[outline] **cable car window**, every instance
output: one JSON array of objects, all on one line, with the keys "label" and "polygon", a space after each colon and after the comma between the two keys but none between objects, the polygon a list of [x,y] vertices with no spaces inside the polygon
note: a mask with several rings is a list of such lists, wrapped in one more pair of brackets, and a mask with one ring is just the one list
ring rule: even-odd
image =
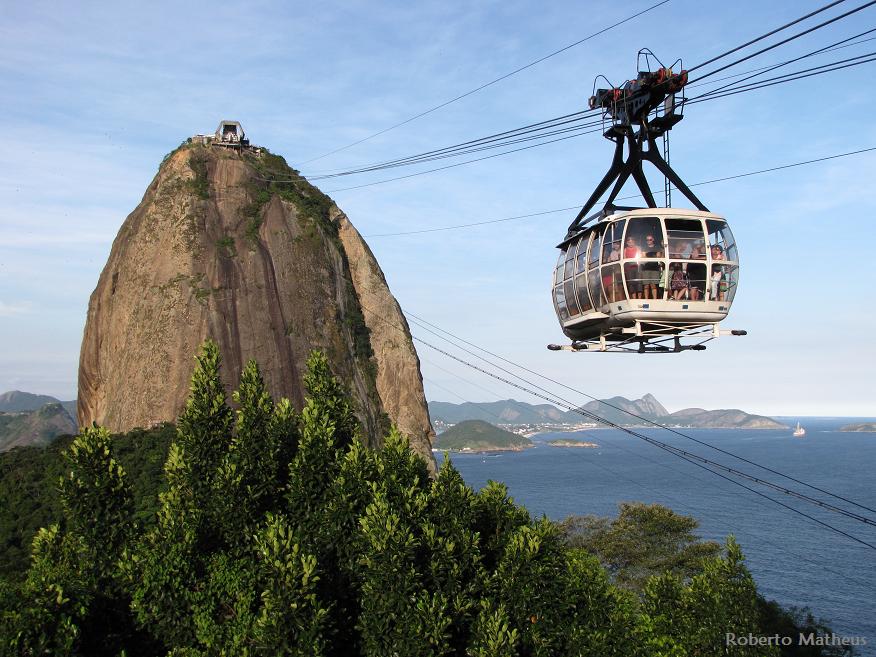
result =
[{"label": "cable car window", "polygon": [[708,242],[710,250],[719,245],[724,260],[736,261],[738,259],[735,241],[731,232],[726,222],[717,220],[707,220]]},{"label": "cable car window", "polygon": [[625,300],[621,277],[621,270],[619,264],[612,264],[607,266],[602,266],[602,283],[605,296],[608,303]]},{"label": "cable car window", "polygon": [[659,218],[654,217],[634,217],[629,219],[626,231],[626,236],[633,236],[637,245],[644,251],[646,243],[646,239],[648,235],[653,236],[655,244],[662,250],[664,242],[662,229]]},{"label": "cable car window", "polygon": [[589,235],[585,235],[580,239],[577,252],[575,272],[576,274],[581,273],[586,271],[586,265],[587,247],[589,240]]},{"label": "cable car window", "polygon": [[627,299],[641,298],[642,292],[641,278],[639,274],[639,267],[638,262],[641,255],[640,245],[636,237],[627,231],[622,252],[624,261],[623,270],[627,293]]},{"label": "cable car window", "polygon": [[[655,217],[635,217],[630,219],[627,226],[626,237],[632,237],[639,250],[638,271],[634,274],[630,272],[633,298],[654,299],[660,299],[664,297],[665,281],[665,261],[657,260],[664,258],[664,240],[660,220]],[[635,290],[641,285],[641,296],[635,297]]]},{"label": "cable car window", "polygon": [[562,282],[563,278],[564,265],[565,263],[566,250],[562,250],[560,255],[555,272],[554,285],[558,284]]},{"label": "cable car window", "polygon": [[586,274],[576,275],[575,281],[577,292],[577,299],[580,310],[584,313],[591,311],[593,308],[587,289],[587,278]]},{"label": "cable car window", "polygon": [[601,240],[601,235],[598,233],[594,233],[590,247],[590,249],[588,261],[591,268],[598,265]]},{"label": "cable car window", "polygon": [[603,236],[602,259],[603,263],[620,260],[621,248],[621,242],[623,227],[623,222],[616,222],[608,225]]},{"label": "cable car window", "polygon": [[573,284],[573,280],[570,278],[563,283],[563,292],[567,307],[567,310],[572,317],[580,314],[574,292]]},{"label": "cable car window", "polygon": [[603,305],[602,296],[602,289],[599,269],[591,269],[588,274],[588,286],[590,295],[597,307]]},{"label": "cable car window", "polygon": [[667,218],[665,221],[667,237],[667,252],[669,258],[690,259],[695,246],[703,247],[704,241],[704,235],[701,221],[696,219]]},{"label": "cable car window", "polygon": [[706,301],[707,277],[707,269],[705,263],[682,263],[682,267],[685,268],[689,284],[689,291],[688,296],[691,301]]},{"label": "cable car window", "polygon": [[569,316],[564,296],[563,287],[561,285],[554,287],[554,299],[557,312],[563,322],[569,318]]},{"label": "cable car window", "polygon": [[736,268],[728,265],[713,264],[711,269],[709,298],[714,301],[729,301],[728,294],[730,287],[732,271]]},{"label": "cable car window", "polygon": [[[723,270],[723,275],[722,279],[719,283],[719,300],[723,301],[732,302],[735,295],[738,284],[738,279],[739,267],[735,265],[720,265]],[[721,287],[723,286],[724,297],[720,299]]]},{"label": "cable car window", "polygon": [[574,267],[575,246],[573,243],[568,249],[565,262],[564,269],[564,280],[568,280],[572,278]]}]

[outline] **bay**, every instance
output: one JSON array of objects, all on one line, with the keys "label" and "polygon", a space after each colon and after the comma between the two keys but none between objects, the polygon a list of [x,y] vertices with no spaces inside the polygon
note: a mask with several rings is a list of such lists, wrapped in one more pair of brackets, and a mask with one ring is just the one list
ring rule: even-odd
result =
[{"label": "bay", "polygon": [[[741,545],[760,592],[784,605],[808,606],[840,635],[865,638],[868,645],[857,654],[876,657],[876,551],[828,529],[780,505],[619,430],[599,429],[570,433],[541,434],[533,438],[536,447],[523,451],[494,454],[453,454],[451,459],[468,484],[479,490],[489,479],[505,483],[511,496],[537,517],[544,515],[556,521],[573,514],[616,515],[620,501],[659,503],[698,520],[701,537],[722,542],[731,533]],[[876,510],[876,433],[838,432],[840,425],[874,420],[870,418],[794,418],[776,418],[792,425],[799,419],[807,431],[805,438],[793,438],[790,430],[678,430],[686,435]],[[876,518],[875,514],[745,463],[666,430],[644,428],[635,431],[709,459],[812,496],[870,518]],[[876,528],[744,480],[737,480],[758,492],[876,546]],[[545,443],[560,436],[599,443],[599,448],[560,448]]]}]

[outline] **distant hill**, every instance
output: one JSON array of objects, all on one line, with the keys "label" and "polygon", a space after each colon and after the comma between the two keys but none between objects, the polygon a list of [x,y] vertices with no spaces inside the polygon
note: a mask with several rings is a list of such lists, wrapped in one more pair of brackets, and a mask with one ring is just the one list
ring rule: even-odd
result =
[{"label": "distant hill", "polygon": [[60,400],[50,396],[36,394],[15,390],[0,394],[0,412],[15,412],[36,410],[49,403],[60,403]]},{"label": "distant hill", "polygon": [[532,446],[532,442],[523,436],[501,429],[481,420],[468,420],[460,422],[451,428],[437,436],[433,447],[438,449],[484,451],[501,450],[514,450]]},{"label": "distant hill", "polygon": [[41,446],[52,442],[57,436],[65,434],[75,434],[77,430],[77,425],[59,402],[45,404],[40,409],[13,413],[0,413],[0,452],[6,451],[14,447],[31,446]]},{"label": "distant hill", "polygon": [[[645,426],[649,421],[667,425],[700,428],[782,429],[788,427],[768,417],[749,414],[737,409],[706,410],[699,408],[689,408],[671,413],[650,393],[639,399],[631,400],[619,396],[604,400],[592,401],[580,407],[583,411],[595,414],[609,422],[625,426]],[[580,424],[587,421],[586,417],[572,411],[562,411],[548,404],[533,405],[513,400],[495,402],[454,404],[447,402],[429,402],[431,418],[449,424],[476,419],[511,425],[516,424]]]},{"label": "distant hill", "polygon": [[737,409],[706,410],[697,408],[689,408],[672,413],[669,417],[673,419],[676,424],[701,428],[736,428],[759,429],[778,429],[787,427],[769,417],[749,414]]},{"label": "distant hill", "polygon": [[511,399],[494,402],[453,404],[446,402],[429,402],[430,417],[434,420],[440,420],[448,424],[454,424],[466,420],[481,420],[487,422],[510,424],[528,424],[552,422],[563,423],[566,413],[549,404],[533,405]]},{"label": "distant hill", "polygon": [[36,410],[49,403],[60,403],[75,422],[76,416],[76,400],[68,401],[62,401],[51,396],[31,393],[15,390],[0,394],[0,412],[16,412]]}]

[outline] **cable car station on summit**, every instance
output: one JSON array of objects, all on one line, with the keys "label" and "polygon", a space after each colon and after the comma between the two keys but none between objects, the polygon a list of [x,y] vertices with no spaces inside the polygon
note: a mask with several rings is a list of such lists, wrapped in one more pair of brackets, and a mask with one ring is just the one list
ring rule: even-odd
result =
[{"label": "cable car station on summit", "polygon": [[[619,88],[598,89],[590,99],[590,109],[602,108],[604,118],[612,123],[603,136],[616,144],[612,165],[568,229],[562,242],[553,280],[553,302],[562,330],[573,342],[569,345],[548,345],[551,350],[590,351],[622,351],[636,353],[664,353],[706,349],[703,343],[721,335],[745,335],[745,331],[719,329],[719,324],[728,313],[739,283],[738,248],[725,218],[710,212],[668,164],[668,133],[683,117],[683,95],[688,73],[683,69],[677,73],[661,65],[655,72],[640,70],[638,77]],[[659,209],[641,166],[647,160],[664,175],[667,207]],[[628,179],[632,178],[648,207],[638,208],[615,206],[614,201]],[[671,187],[681,192],[696,209],[671,208]],[[588,216],[609,187],[611,191],[601,210]],[[638,56],[648,62],[653,54],[643,49]],[[657,146],[657,138],[663,139],[663,154]]]}]

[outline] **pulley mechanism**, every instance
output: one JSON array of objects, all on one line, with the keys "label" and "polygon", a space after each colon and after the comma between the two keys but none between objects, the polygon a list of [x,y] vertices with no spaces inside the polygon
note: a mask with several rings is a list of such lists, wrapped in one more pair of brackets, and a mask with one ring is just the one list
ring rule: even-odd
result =
[{"label": "pulley mechanism", "polygon": [[[612,165],[570,226],[565,240],[570,239],[579,233],[589,220],[588,215],[605,192],[614,185],[604,205],[601,217],[615,209],[614,201],[623,186],[632,176],[648,207],[658,207],[642,168],[642,162],[648,160],[699,210],[707,212],[707,208],[692,192],[662,156],[655,140],[673,128],[683,117],[683,100],[677,104],[677,95],[683,92],[689,77],[679,61],[671,67],[661,66],[655,70],[640,70],[636,78],[628,81],[621,86],[596,89],[588,101],[591,109],[602,108],[604,118],[611,120],[611,125],[603,134],[616,145]],[[643,58],[648,62],[654,53],[643,49],[639,54],[639,64]],[[628,154],[624,160],[624,144]]]}]

